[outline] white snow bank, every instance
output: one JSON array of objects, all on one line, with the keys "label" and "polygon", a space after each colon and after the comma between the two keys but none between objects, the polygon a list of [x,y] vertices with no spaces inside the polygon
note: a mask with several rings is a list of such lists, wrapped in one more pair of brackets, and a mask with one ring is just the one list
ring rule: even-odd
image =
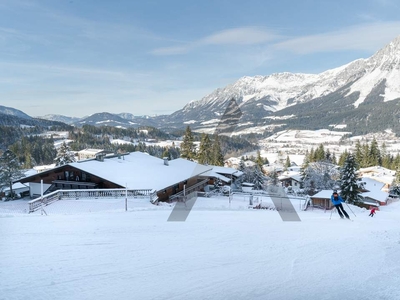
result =
[{"label": "white snow bank", "polygon": [[155,210],[67,215],[22,215],[0,219],[2,240],[0,244],[0,269],[3,273],[0,289],[1,298],[8,299],[191,299],[260,299],[400,299],[399,252],[400,239],[398,224],[400,205],[396,203],[377,212],[374,218],[368,217],[368,211],[358,212],[354,222],[339,219],[335,214],[330,221],[329,214],[319,210],[299,212],[302,222],[283,222],[275,210],[231,210],[217,211],[195,210],[191,212],[186,222],[167,222],[171,207]]}]

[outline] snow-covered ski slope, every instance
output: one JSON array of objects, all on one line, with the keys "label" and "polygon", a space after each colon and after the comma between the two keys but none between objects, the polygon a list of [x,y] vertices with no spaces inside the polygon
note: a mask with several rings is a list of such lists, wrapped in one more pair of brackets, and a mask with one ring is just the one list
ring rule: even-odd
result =
[{"label": "snow-covered ski slope", "polygon": [[300,206],[293,202],[302,222],[283,222],[276,211],[247,209],[247,198],[236,196],[230,205],[227,197],[198,199],[186,222],[166,222],[173,207],[168,206],[156,207],[146,204],[140,205],[132,203],[127,213],[120,206],[123,202],[115,200],[115,206],[103,206],[103,210],[83,209],[92,206],[87,202],[60,201],[45,208],[49,215],[14,213],[0,214],[1,241],[0,246],[0,299],[175,299],[326,299],[400,299],[400,233],[399,229],[400,203],[394,203],[377,212],[375,218],[368,217],[368,211],[352,207],[356,217],[345,207],[355,222],[342,221],[336,213],[329,219],[331,213],[318,210],[300,211]]}]

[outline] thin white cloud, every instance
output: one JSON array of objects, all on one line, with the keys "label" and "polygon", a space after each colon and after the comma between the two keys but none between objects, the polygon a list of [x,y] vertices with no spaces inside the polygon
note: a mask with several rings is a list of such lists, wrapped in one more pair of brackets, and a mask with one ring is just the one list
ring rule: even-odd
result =
[{"label": "thin white cloud", "polygon": [[374,22],[376,23],[364,24],[342,29],[342,30],[290,39],[284,41],[274,45],[275,50],[284,50],[299,54],[307,54],[321,52],[353,50],[374,51],[390,41],[400,34],[400,22]]},{"label": "thin white cloud", "polygon": [[276,39],[277,35],[270,31],[268,31],[262,28],[254,27],[243,27],[241,28],[236,28],[225,30],[215,33],[200,40],[199,44],[202,45],[251,45],[260,44]]},{"label": "thin white cloud", "polygon": [[191,47],[188,45],[186,46],[168,47],[158,48],[151,51],[152,54],[157,55],[174,55],[187,53]]},{"label": "thin white cloud", "polygon": [[210,35],[182,46],[163,47],[155,49],[150,52],[155,55],[173,55],[186,53],[193,49],[205,46],[222,45],[257,45],[266,43],[277,39],[279,36],[273,32],[260,27],[239,27],[216,32]]}]

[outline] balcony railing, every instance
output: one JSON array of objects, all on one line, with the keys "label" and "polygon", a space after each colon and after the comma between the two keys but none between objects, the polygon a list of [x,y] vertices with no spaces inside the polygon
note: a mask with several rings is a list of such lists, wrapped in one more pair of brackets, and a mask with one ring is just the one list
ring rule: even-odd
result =
[{"label": "balcony railing", "polygon": [[177,201],[181,197],[189,194],[195,191],[199,191],[201,190],[207,185],[208,179],[205,179],[189,187],[185,188],[186,189],[175,194],[170,196],[169,199],[170,203],[172,201]]},{"label": "balcony railing", "polygon": [[151,203],[155,203],[158,199],[156,190],[146,189],[131,190],[121,189],[87,189],[83,190],[58,190],[40,197],[33,200],[29,201],[29,213],[31,213],[58,200],[68,200],[87,199],[128,198],[128,199],[137,198],[149,199]]}]

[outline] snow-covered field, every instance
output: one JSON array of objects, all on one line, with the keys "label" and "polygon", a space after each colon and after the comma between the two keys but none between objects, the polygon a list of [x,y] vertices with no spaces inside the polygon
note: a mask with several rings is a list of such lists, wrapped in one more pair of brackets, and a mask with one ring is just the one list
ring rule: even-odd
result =
[{"label": "snow-covered field", "polygon": [[[48,215],[16,213],[5,213],[4,209],[10,202],[0,202],[0,228],[1,235],[0,252],[0,299],[264,299],[400,299],[400,233],[398,228],[400,213],[400,203],[395,203],[381,209],[374,218],[368,217],[368,211],[352,207],[356,217],[346,207],[355,222],[339,219],[335,213],[330,221],[330,213],[319,210],[298,211],[302,222],[283,222],[276,211],[247,209],[248,199],[244,196],[236,196],[231,203],[224,197],[198,199],[186,222],[166,222],[173,207],[167,205],[156,207],[144,202],[130,202],[128,212],[124,211],[123,200],[114,200],[109,203],[85,201],[59,201],[45,208]],[[294,207],[299,210],[300,206],[293,199]],[[23,207],[24,201],[13,202]],[[269,201],[263,197],[263,203]]]}]

